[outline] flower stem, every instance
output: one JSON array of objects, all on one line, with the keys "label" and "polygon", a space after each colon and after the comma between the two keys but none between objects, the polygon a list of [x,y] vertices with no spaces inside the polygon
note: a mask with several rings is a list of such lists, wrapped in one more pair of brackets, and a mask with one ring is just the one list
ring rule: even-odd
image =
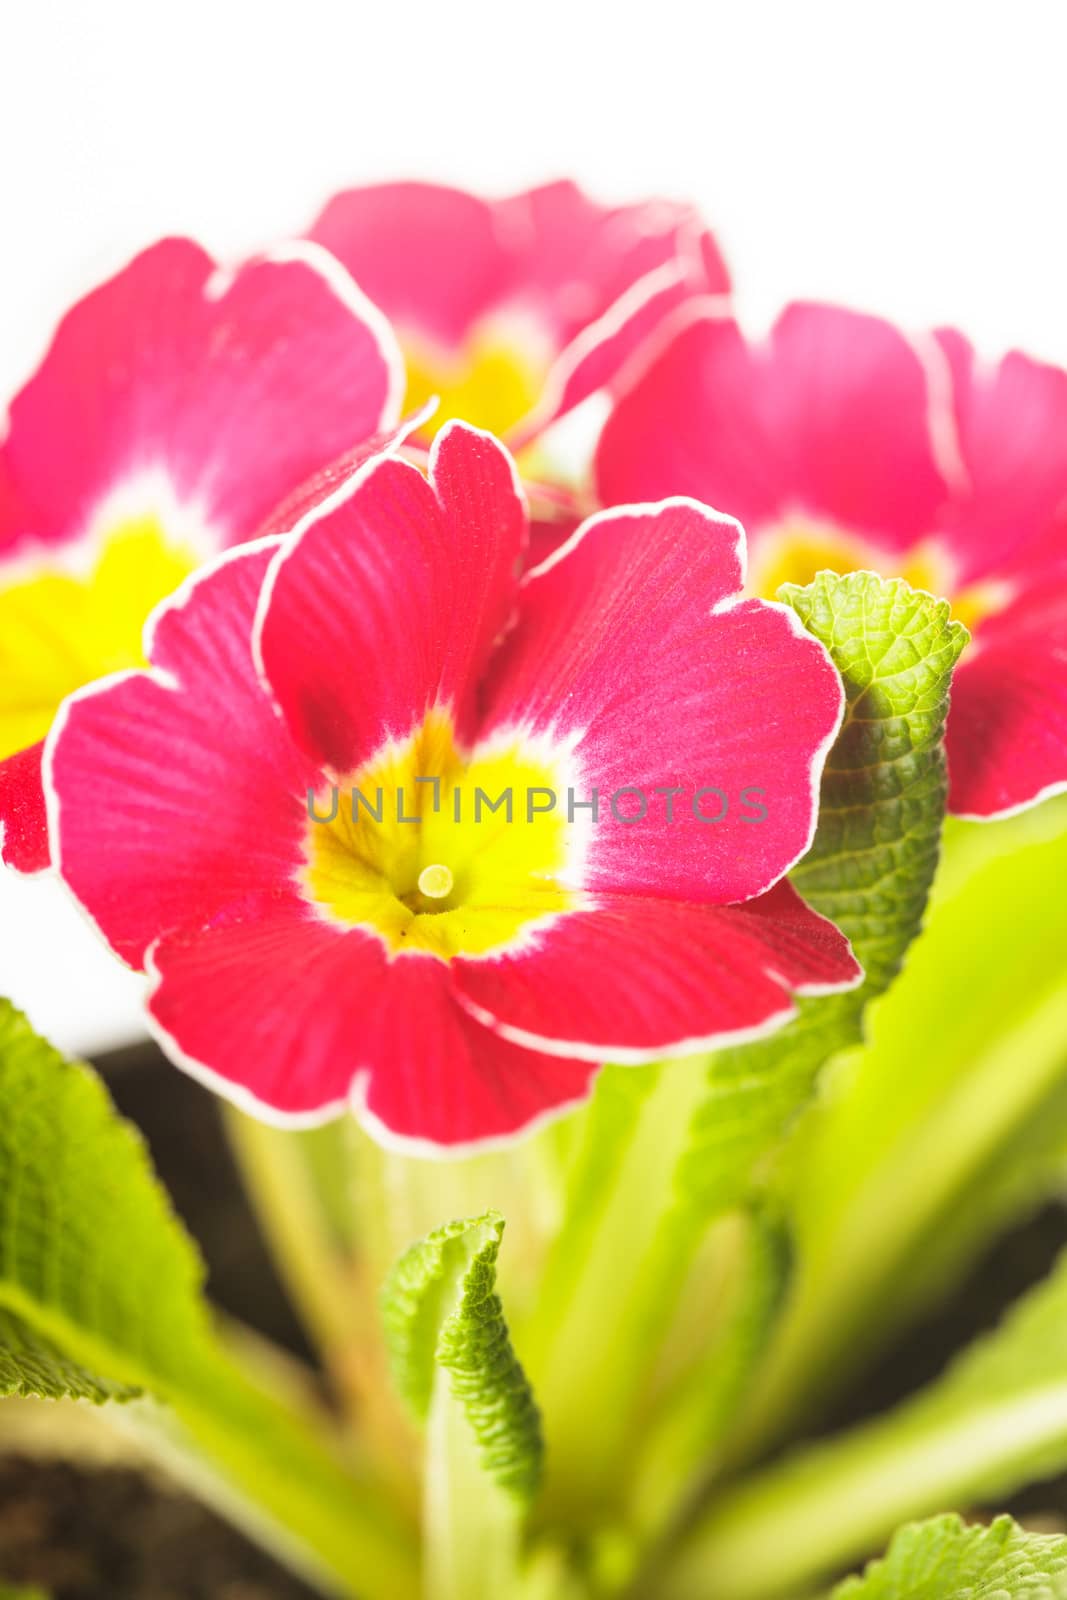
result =
[{"label": "flower stem", "polygon": [[[580,1161],[567,1229],[556,1245],[530,1330],[528,1371],[545,1412],[548,1452],[545,1511],[567,1523],[616,1513],[646,1384],[672,1322],[685,1272],[702,1239],[692,1231],[671,1227],[674,1204],[673,1173],[694,1106],[706,1090],[702,1061],[683,1060],[655,1068],[614,1068],[592,1109],[590,1149]],[[612,1158],[607,1168],[596,1147],[599,1133],[607,1133]],[[625,1102],[631,1081],[638,1094],[631,1105]],[[600,1128],[601,1115],[618,1126]],[[592,1414],[599,1420],[592,1432],[587,1421]],[[589,1165],[589,1182],[582,1175],[583,1161]]]},{"label": "flower stem", "polygon": [[428,1426],[424,1505],[425,1569],[424,1600],[499,1600],[517,1592],[520,1543],[521,1509],[517,1502],[488,1478],[478,1456],[472,1428],[443,1375],[437,1383]]},{"label": "flower stem", "polygon": [[[351,1197],[364,1184],[353,1168],[362,1154],[346,1121],[307,1133],[276,1129],[227,1107],[227,1127],[236,1158],[272,1256],[306,1330],[316,1346],[341,1405],[358,1426],[359,1441],[403,1508],[412,1515],[417,1507],[414,1437],[389,1384],[378,1318],[377,1291],[380,1280],[377,1229],[369,1239],[357,1239],[354,1227],[345,1239],[342,1229],[351,1219]],[[327,1176],[345,1191],[328,1207],[324,1182]]]},{"label": "flower stem", "polygon": [[329,1225],[313,1179],[311,1162],[315,1151],[304,1133],[274,1128],[227,1105],[224,1112],[228,1136],[246,1188],[275,1263],[302,1322],[335,1379],[344,1377],[344,1364],[337,1356],[349,1345],[360,1311],[354,1302],[352,1269]]},{"label": "flower stem", "polygon": [[981,1503],[984,1485],[998,1473],[1014,1484],[1017,1462],[1030,1462],[1052,1446],[1061,1453],[1067,1432],[1067,1383],[1052,1381],[960,1410],[915,1405],[861,1426],[844,1436],[799,1452],[726,1490],[707,1517],[672,1551],[664,1548],[662,1564],[633,1595],[656,1600],[763,1600],[805,1592],[837,1575],[852,1562],[876,1553],[899,1523],[945,1508]]}]

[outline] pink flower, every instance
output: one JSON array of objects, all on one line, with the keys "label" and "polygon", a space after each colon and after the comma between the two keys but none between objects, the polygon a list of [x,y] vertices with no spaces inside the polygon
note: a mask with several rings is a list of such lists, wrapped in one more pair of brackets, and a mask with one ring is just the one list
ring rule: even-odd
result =
[{"label": "pink flower", "polygon": [[1067,786],[1067,374],[1015,352],[993,366],[982,365],[960,334],[944,332],[923,342],[910,341],[884,321],[837,308],[796,303],[784,312],[765,343],[752,345],[717,308],[690,308],[641,374],[634,374],[601,436],[596,467],[601,502],[688,493],[741,517],[749,533],[752,593],[774,594],[782,580],[807,582],[817,570],[872,568],[948,597],[973,636],[956,672],[947,735],[952,810],[984,819],[1017,810]]},{"label": "pink flower", "polygon": [[142,663],[141,628],[150,609],[205,557],[256,534],[268,513],[312,475],[395,421],[399,409],[400,357],[385,320],[320,246],[290,244],[229,271],[187,239],[158,243],[76,305],[63,320],[40,369],[13,401],[0,450],[0,815],[4,861],[25,871],[48,862],[40,767],[41,742],[64,695],[100,674]]},{"label": "pink flower", "polygon": [[660,201],[614,207],[597,206],[571,182],[553,183],[494,202],[448,187],[409,181],[352,189],[333,197],[309,233],[333,252],[392,321],[407,359],[409,408],[437,394],[442,400],[433,425],[458,416],[503,435],[517,429],[524,440],[606,384],[671,311],[693,295],[726,292],[730,280],[713,239],[691,207]]},{"label": "pink flower", "polygon": [[284,538],[258,541],[214,562],[156,611],[146,644],[151,665],[73,694],[49,738],[44,767],[59,871],[122,958],[152,973],[150,1011],[163,1045],[182,1066],[256,1113],[283,1121],[316,1122],[350,1105],[375,1133],[410,1148],[466,1147],[502,1138],[583,1097],[601,1059],[635,1063],[761,1034],[792,1015],[790,993],[850,986],[860,975],[845,940],[782,880],[812,840],[819,772],[842,715],[842,686],[826,654],[785,608],[736,597],[743,583],[744,540],[738,525],[682,498],[591,517],[553,558],[518,581],[528,517],[509,456],[489,435],[453,422],[436,437],[427,478],[411,463],[384,456],[357,472]]}]

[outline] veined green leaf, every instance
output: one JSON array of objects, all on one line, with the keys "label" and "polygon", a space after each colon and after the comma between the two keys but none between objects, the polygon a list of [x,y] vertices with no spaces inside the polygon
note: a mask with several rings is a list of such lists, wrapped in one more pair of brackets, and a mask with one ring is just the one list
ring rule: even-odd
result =
[{"label": "veined green leaf", "polygon": [[1009,1516],[1001,1516],[988,1526],[966,1526],[957,1515],[945,1515],[920,1523],[910,1524],[896,1531],[885,1557],[870,1563],[862,1575],[846,1579],[833,1590],[832,1600],[1024,1600],[1060,1600],[1067,1595],[1067,1537],[1030,1534],[1017,1526]]},{"label": "veined green leaf", "polygon": [[440,1368],[449,1374],[452,1395],[462,1408],[479,1448],[483,1467],[495,1484],[526,1500],[535,1492],[541,1471],[542,1451],[540,1416],[529,1384],[511,1345],[500,1300],[495,1291],[496,1263],[504,1228],[504,1217],[491,1211],[480,1218],[450,1222],[410,1248],[393,1269],[383,1289],[383,1311],[395,1382],[421,1421],[428,1419]]},{"label": "veined green leaf", "polygon": [[13,1312],[0,1305],[0,1396],[39,1397],[49,1399],[76,1398],[99,1404],[109,1400],[125,1401],[136,1397],[143,1391],[133,1386],[110,1381],[67,1356],[62,1349]]},{"label": "veined green leaf", "polygon": [[993,1502],[1029,1482],[1048,1477],[1067,1466],[1067,1252],[1047,1279],[1021,1299],[998,1328],[961,1354],[944,1375],[894,1411],[828,1441],[803,1449],[724,1492],[683,1554],[676,1579],[664,1588],[664,1600],[712,1592],[723,1600],[749,1600],[795,1592],[880,1543],[902,1519],[925,1515],[944,1505],[963,1506]]},{"label": "veined green leaf", "polygon": [[64,1061],[5,1000],[0,1005],[0,1393],[120,1401],[125,1421],[193,1485],[209,1485],[218,1502],[292,1561],[341,1592],[388,1600],[412,1594],[416,1581],[413,1557],[388,1505],[349,1469],[333,1436],[319,1421],[264,1389],[227,1355],[216,1334],[202,1292],[202,1265],[153,1174],[144,1145],[132,1127],[117,1117],[101,1083],[88,1068]]},{"label": "veined green leaf", "polygon": [[859,1039],[864,1006],[890,984],[920,927],[937,860],[947,787],[942,740],[952,671],[969,635],[951,616],[948,603],[912,589],[904,582],[863,572],[840,576],[823,572],[806,588],[784,585],[779,596],[828,650],[844,681],[847,703],[844,724],[824,769],[817,832],[811,849],[791,878],[807,901],[846,933],[866,974],[862,986],[843,995],[800,999],[796,1020],[765,1041],[718,1053],[709,1060],[707,1093],[693,1121],[691,1136],[679,1173],[679,1187],[703,1216],[735,1203],[749,1185],[755,1167],[809,1099],[817,1071],[832,1054]]}]

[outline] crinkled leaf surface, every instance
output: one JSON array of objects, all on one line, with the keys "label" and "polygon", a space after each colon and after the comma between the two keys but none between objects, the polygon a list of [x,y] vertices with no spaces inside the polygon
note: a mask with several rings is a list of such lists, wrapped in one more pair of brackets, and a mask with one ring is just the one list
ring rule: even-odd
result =
[{"label": "crinkled leaf surface", "polygon": [[393,1372],[398,1387],[420,1420],[427,1420],[440,1374],[447,1374],[452,1395],[463,1411],[477,1444],[483,1468],[495,1484],[524,1500],[533,1495],[539,1481],[543,1451],[539,1413],[529,1384],[511,1345],[500,1299],[495,1290],[497,1257],[504,1229],[504,1217],[491,1211],[480,1218],[450,1222],[411,1247],[394,1267],[383,1288],[383,1313]]},{"label": "crinkled leaf surface", "polygon": [[947,1515],[905,1526],[896,1532],[885,1557],[870,1563],[862,1575],[845,1580],[833,1590],[832,1600],[1062,1600],[1067,1594],[1067,1537],[1034,1535],[1019,1528],[1009,1516],[998,1517],[990,1526],[966,1526],[957,1515]]},{"label": "crinkled leaf surface", "polygon": [[[36,1035],[10,1003],[0,1000],[0,1391],[7,1394],[134,1402],[131,1425],[165,1441],[166,1454],[198,1483],[211,1476],[220,1499],[234,1503],[234,1514],[269,1527],[276,1547],[344,1592],[393,1599],[413,1592],[414,1563],[388,1508],[346,1467],[340,1452],[315,1421],[263,1389],[232,1361],[216,1337],[202,1289],[202,1264],[154,1176],[141,1138],[114,1111],[99,1079],[85,1066],[68,1062]],[[142,1405],[134,1399],[141,1392],[166,1406]]]},{"label": "crinkled leaf surface", "polygon": [[142,1391],[129,1385],[111,1382],[65,1355],[61,1348],[41,1334],[27,1321],[7,1309],[0,1308],[0,1396],[15,1396],[57,1399],[66,1397],[84,1399],[98,1404],[108,1400],[129,1400]]}]

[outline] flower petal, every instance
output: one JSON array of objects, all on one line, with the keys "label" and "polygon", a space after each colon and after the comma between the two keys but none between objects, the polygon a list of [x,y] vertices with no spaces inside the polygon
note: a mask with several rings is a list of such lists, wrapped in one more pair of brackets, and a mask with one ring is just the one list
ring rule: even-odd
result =
[{"label": "flower petal", "polygon": [[24,873],[40,872],[49,866],[47,818],[41,771],[43,741],[32,746],[0,762],[0,858],[6,865]]},{"label": "flower petal", "polygon": [[430,405],[411,415],[395,426],[377,433],[346,450],[338,457],[320,466],[284,500],[272,510],[258,531],[257,539],[285,537],[302,521],[321,509],[358,472],[376,457],[396,454],[433,412]]},{"label": "flower petal", "polygon": [[968,485],[955,496],[941,523],[952,554],[959,585],[988,577],[1032,576],[1036,565],[1062,558],[1067,545],[1067,371],[1013,351],[993,366],[979,362],[971,345],[957,332],[944,330],[937,337],[951,368],[959,444]]},{"label": "flower petal", "polygon": [[353,188],[334,195],[312,225],[308,236],[322,245],[345,266],[375,304],[381,307],[399,329],[416,329],[449,346],[460,346],[473,323],[510,291],[513,280],[512,256],[498,233],[492,203],[448,186],[419,182],[399,182]]},{"label": "flower petal", "polygon": [[710,232],[693,208],[660,200],[609,208],[594,203],[574,183],[560,180],[498,204],[499,226],[516,241],[529,241],[515,273],[523,297],[542,304],[553,323],[557,358],[547,376],[543,399],[521,430],[525,438],[608,384],[678,306],[698,295],[725,294],[730,286],[728,271]]},{"label": "flower petal", "polygon": [[540,294],[555,324],[561,349],[614,306],[634,286],[668,262],[681,261],[699,290],[725,292],[730,285],[725,264],[698,213],[690,206],[657,199],[607,208],[588,197],[573,181],[559,179],[496,203],[498,228],[511,243],[516,262],[515,285],[531,299]]},{"label": "flower petal", "polygon": [[381,987],[384,958],[380,942],[362,929],[341,930],[315,917],[308,907],[284,903],[263,908],[249,919],[170,935],[153,947],[148,957],[153,983],[148,1009],[166,1051],[178,1064],[255,1115],[277,1122],[318,1122],[343,1112],[357,1067],[365,1014],[375,1003]]},{"label": "flower petal", "polygon": [[354,188],[333,197],[309,233],[338,257],[405,337],[427,340],[445,350],[462,351],[480,326],[512,324],[516,345],[548,349],[549,367],[541,400],[522,432],[525,438],[606,383],[675,306],[694,294],[723,293],[730,287],[726,267],[710,234],[692,208],[659,200],[611,208],[594,203],[575,184],[561,180],[495,202],[431,183],[403,183]]},{"label": "flower petal", "polygon": [[490,647],[509,619],[516,592],[516,575],[527,535],[526,507],[509,455],[493,438],[455,422],[439,433],[430,456],[430,483],[409,463],[388,459],[374,463],[301,525],[279,554],[266,584],[257,632],[262,668],[280,707],[301,746],[339,773],[351,771],[390,738],[404,738],[432,706],[452,705],[461,725]]},{"label": "flower petal", "polygon": [[1061,562],[1060,571],[1020,596],[1007,609],[983,623],[955,672],[946,738],[950,778],[949,808],[957,814],[985,819],[1020,810],[1067,788],[1067,577]]},{"label": "flower petal", "polygon": [[47,740],[44,765],[53,845],[62,876],[121,957],[139,968],[150,944],[166,931],[203,926],[219,916],[249,915],[267,902],[296,895],[293,877],[303,862],[306,790],[322,778],[299,754],[259,683],[250,655],[251,628],[261,584],[278,544],[267,541],[238,548],[193,579],[156,613],[150,639],[151,672],[130,672],[91,685],[66,700]]},{"label": "flower petal", "polygon": [[653,270],[633,285],[622,297],[567,345],[546,374],[542,397],[532,413],[522,421],[513,442],[516,448],[533,439],[541,430],[599,391],[609,389],[613,381],[653,338],[672,312],[689,302],[696,292],[686,262],[672,260]]},{"label": "flower petal", "polygon": [[563,1052],[546,1053],[515,1046],[478,1024],[457,1001],[450,970],[427,958],[409,957],[394,961],[379,1005],[369,1021],[366,1053],[380,1064],[356,1095],[356,1110],[380,1137],[412,1152],[448,1146],[452,1154],[515,1136],[574,1106],[589,1094],[596,1064],[567,1058]]},{"label": "flower petal", "polygon": [[185,1068],[255,1114],[283,1122],[314,1122],[342,1112],[348,1099],[379,1140],[418,1153],[476,1145],[510,1136],[549,1113],[562,1110],[588,1093],[591,1066],[525,1050],[501,1040],[472,1020],[452,997],[447,967],[432,958],[407,955],[387,963],[380,942],[358,929],[343,931],[283,907],[258,920],[164,941],[151,957],[156,981],[149,1009],[169,1053]]},{"label": "flower petal", "polygon": [[[572,753],[577,800],[589,800],[595,786],[602,814],[591,827],[582,886],[591,892],[623,889],[725,904],[750,898],[770,888],[807,849],[813,836],[822,763],[842,717],[842,685],[822,646],[804,633],[792,611],[760,601],[732,602],[743,581],[743,536],[737,524],[691,501],[680,499],[600,513],[583,524],[569,543],[523,581],[518,622],[494,665],[487,697],[486,728],[514,727],[544,734]],[[643,819],[626,824],[611,810],[612,797],[624,788],[641,789],[648,804]],[[618,801],[617,813],[637,813],[637,797]],[[677,789],[674,802],[657,790]]]},{"label": "flower petal", "polygon": [[927,372],[917,348],[883,320],[827,305],[793,304],[781,315],[765,345],[747,345],[735,322],[696,311],[641,378],[622,397],[603,430],[597,454],[597,480],[603,504],[687,493],[739,516],[752,538],[767,524],[803,514],[873,538],[892,548],[906,547],[930,532],[947,489],[937,462]]},{"label": "flower petal", "polygon": [[745,906],[709,907],[633,895],[601,895],[595,908],[557,918],[532,948],[478,960],[460,959],[454,964],[459,992],[479,1019],[517,1044],[597,1061],[636,1062],[712,1049],[773,1030],[794,1015],[789,992],[817,992],[854,986],[861,974],[843,935],[808,908],[786,881]]},{"label": "flower petal", "polygon": [[82,536],[107,501],[150,477],[154,491],[177,500],[219,544],[250,538],[277,503],[343,450],[394,421],[399,407],[400,358],[386,321],[328,255],[311,244],[291,244],[228,273],[190,240],[167,239],[144,252],[68,312],[40,369],[11,404],[9,429],[0,455],[0,550],[55,544]]}]

